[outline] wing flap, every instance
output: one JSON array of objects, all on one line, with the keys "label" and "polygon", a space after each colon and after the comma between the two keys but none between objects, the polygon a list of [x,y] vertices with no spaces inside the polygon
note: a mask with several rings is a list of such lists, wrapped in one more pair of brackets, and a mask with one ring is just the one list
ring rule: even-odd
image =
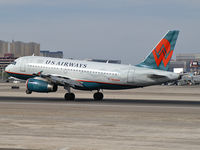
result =
[{"label": "wing flap", "polygon": [[82,83],[79,81],[74,80],[69,78],[64,77],[54,74],[42,74],[42,72],[38,72],[40,73],[35,73],[32,75],[37,76],[38,76],[42,78],[44,78],[53,83],[58,85],[62,85],[64,86],[68,85],[72,87],[78,86],[79,87],[83,87]]},{"label": "wing flap", "polygon": [[67,85],[66,84],[71,86],[74,87],[76,86],[83,87],[83,84],[82,86],[81,82],[67,78],[65,78],[57,76],[52,76],[48,79],[55,83],[63,85]]}]

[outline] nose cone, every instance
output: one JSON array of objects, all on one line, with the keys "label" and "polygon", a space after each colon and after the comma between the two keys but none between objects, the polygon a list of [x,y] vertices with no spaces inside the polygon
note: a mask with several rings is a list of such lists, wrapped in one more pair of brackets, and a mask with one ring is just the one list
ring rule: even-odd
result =
[{"label": "nose cone", "polygon": [[9,65],[5,68],[5,72],[9,72],[10,70],[10,65]]}]

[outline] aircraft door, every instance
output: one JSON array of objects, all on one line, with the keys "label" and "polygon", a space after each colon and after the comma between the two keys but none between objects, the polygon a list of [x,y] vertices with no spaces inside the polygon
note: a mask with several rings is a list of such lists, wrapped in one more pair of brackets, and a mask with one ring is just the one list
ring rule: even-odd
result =
[{"label": "aircraft door", "polygon": [[134,76],[135,70],[133,69],[129,69],[127,79],[128,84],[129,83],[133,83],[134,81]]},{"label": "aircraft door", "polygon": [[21,60],[20,65],[20,70],[21,72],[25,72],[26,70],[26,61],[24,59],[23,63]]}]

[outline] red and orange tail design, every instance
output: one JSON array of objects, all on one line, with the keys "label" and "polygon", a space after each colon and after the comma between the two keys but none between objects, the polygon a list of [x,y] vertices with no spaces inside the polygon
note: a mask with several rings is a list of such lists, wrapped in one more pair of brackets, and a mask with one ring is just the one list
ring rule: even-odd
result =
[{"label": "red and orange tail design", "polygon": [[152,51],[146,58],[143,62],[137,65],[138,66],[142,67],[146,67],[155,69],[168,70],[169,66],[169,63],[173,54],[173,53],[177,38],[178,38],[179,31],[175,30],[173,31],[169,31],[161,40]]},{"label": "red and orange tail design", "polygon": [[162,39],[160,42],[152,52],[155,59],[155,61],[158,67],[160,65],[161,61],[162,61],[165,67],[166,67],[170,60],[172,56],[173,52],[173,50],[171,50],[171,46],[169,41],[165,39]]}]

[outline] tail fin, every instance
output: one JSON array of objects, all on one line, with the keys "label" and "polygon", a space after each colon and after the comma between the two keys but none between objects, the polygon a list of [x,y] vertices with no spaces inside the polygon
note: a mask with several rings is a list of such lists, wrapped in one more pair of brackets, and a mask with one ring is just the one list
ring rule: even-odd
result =
[{"label": "tail fin", "polygon": [[154,69],[167,70],[169,69],[169,63],[170,61],[175,47],[176,41],[178,37],[179,31],[175,30],[171,31],[168,31],[166,34],[156,46],[152,51],[145,59],[142,63],[138,64],[137,66],[141,67],[145,67]]}]

